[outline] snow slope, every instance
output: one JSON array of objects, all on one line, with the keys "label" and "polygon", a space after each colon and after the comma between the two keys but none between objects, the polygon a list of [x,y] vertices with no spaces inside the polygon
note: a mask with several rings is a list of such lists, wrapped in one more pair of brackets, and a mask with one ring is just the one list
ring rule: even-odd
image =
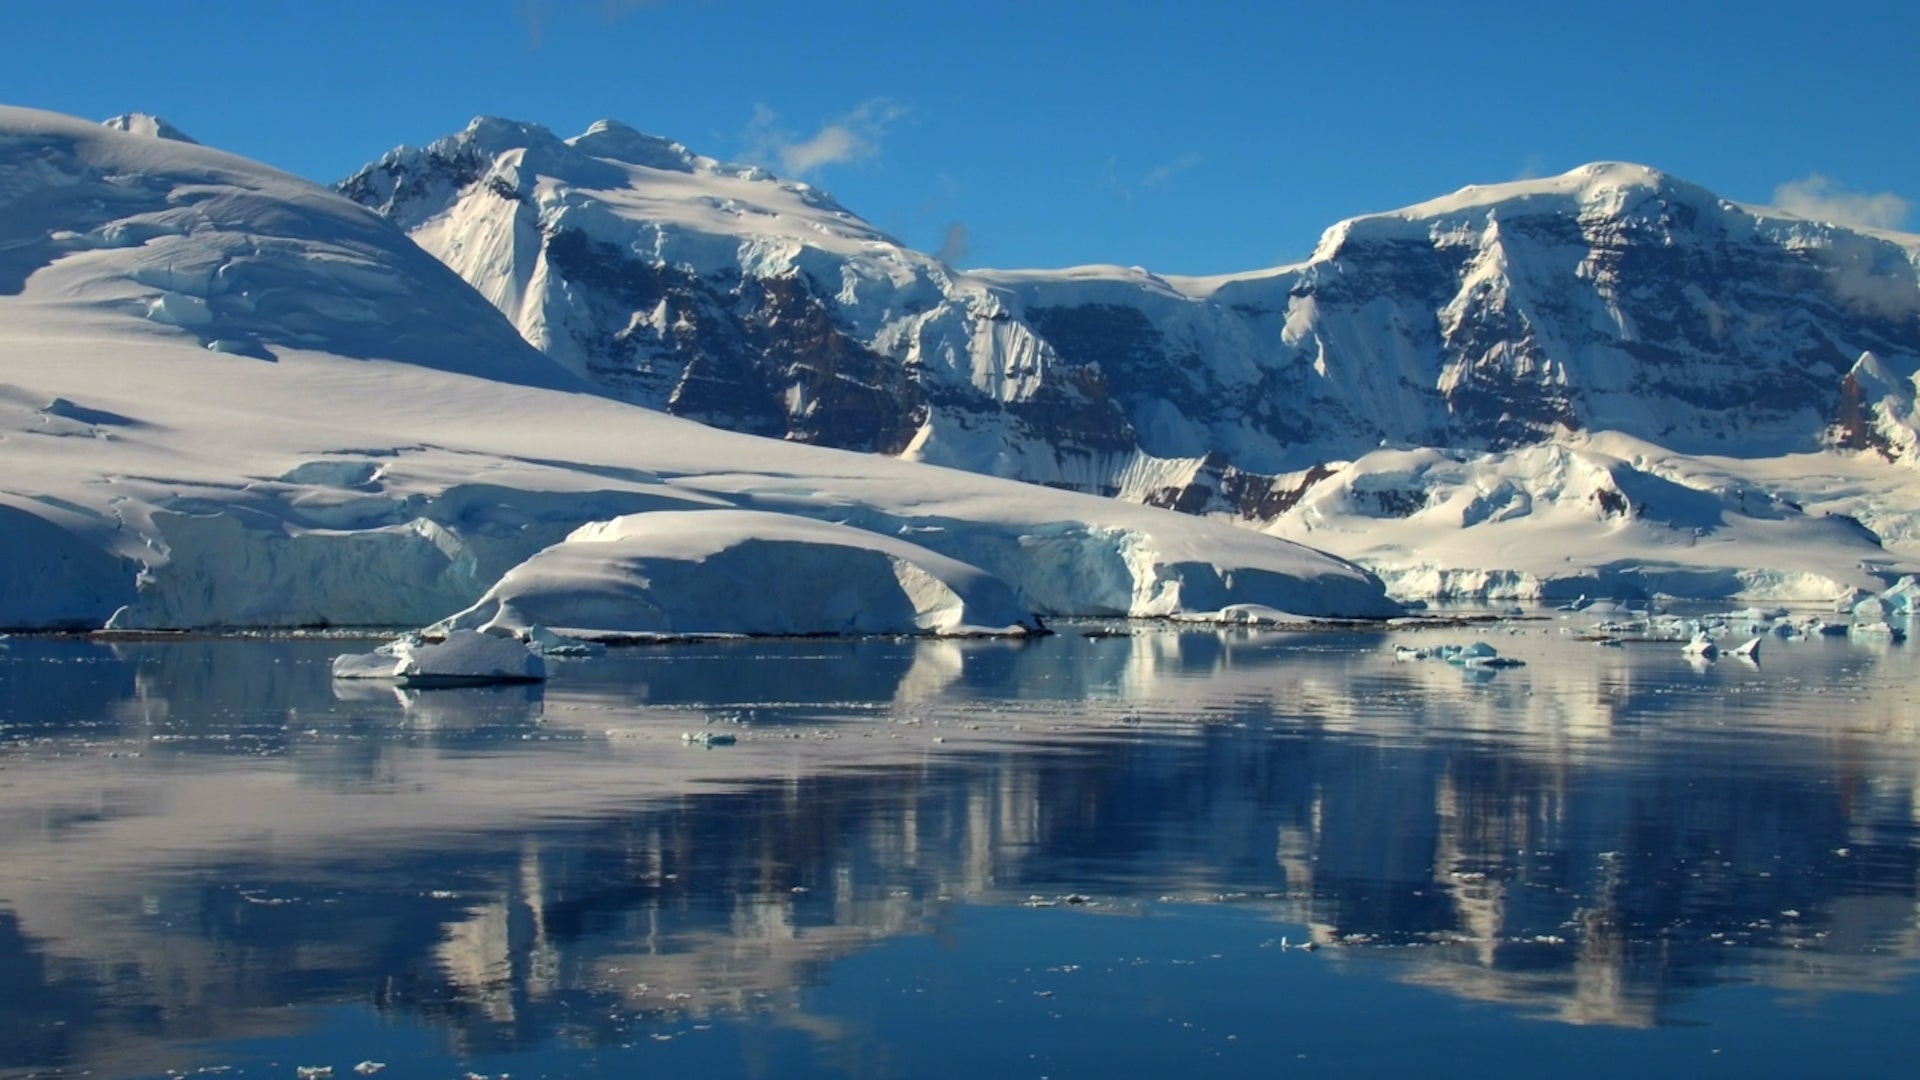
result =
[{"label": "snow slope", "polygon": [[[1920,367],[1920,237],[1850,229],[1742,205],[1645,166],[1599,162],[1556,177],[1469,188],[1410,208],[1336,223],[1301,264],[1217,277],[1163,277],[1139,268],[961,272],[901,246],[812,188],[706,158],[608,121],[564,141],[538,126],[484,118],[423,150],[398,149],[343,183],[340,190],[389,216],[503,309],[531,343],[613,394],[724,427],[864,450],[1236,519],[1331,546],[1380,570],[1411,595],[1553,591],[1607,578],[1634,592],[1685,588],[1787,595],[1881,582],[1881,565],[1912,567],[1919,554],[1914,378]],[[1711,502],[1727,490],[1747,493],[1718,510],[1706,545],[1690,519],[1626,525],[1597,503],[1563,504],[1556,470],[1617,439],[1661,463],[1657,478]],[[1382,485],[1380,451],[1428,448],[1455,462],[1391,481],[1425,508],[1526,489],[1497,522],[1477,513],[1376,514],[1341,492]],[[1830,514],[1854,518],[1874,535],[1832,526]],[[1851,476],[1833,488],[1803,476]]]},{"label": "snow slope", "polygon": [[[1393,611],[1377,580],[1350,565],[1289,543],[1169,513],[896,461],[721,432],[604,397],[527,344],[491,305],[386,221],[325,190],[217,150],[30,110],[0,109],[0,552],[0,627],[421,626],[472,606],[509,572],[587,524],[680,511],[677,528],[631,531],[621,556],[644,563],[698,552],[711,561],[761,526],[736,512],[774,515],[792,536],[832,522],[835,553],[794,566],[863,589],[884,572],[936,629],[956,626],[943,587],[994,624],[1017,622],[988,579],[1015,599],[1017,612],[1170,614],[1258,602],[1306,615],[1381,615]],[[803,618],[765,596],[730,628],[752,633],[800,625]],[[514,578],[521,583],[568,556],[566,546]]]}]

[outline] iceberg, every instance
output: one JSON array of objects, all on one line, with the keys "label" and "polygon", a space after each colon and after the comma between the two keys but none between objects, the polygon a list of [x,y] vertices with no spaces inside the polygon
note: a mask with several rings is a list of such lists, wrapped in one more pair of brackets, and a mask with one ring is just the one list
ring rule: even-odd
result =
[{"label": "iceberg", "polygon": [[409,634],[379,647],[369,653],[341,655],[333,660],[332,673],[335,679],[381,679],[414,689],[544,681],[547,673],[541,653],[515,638],[466,630],[453,630],[438,639]]}]

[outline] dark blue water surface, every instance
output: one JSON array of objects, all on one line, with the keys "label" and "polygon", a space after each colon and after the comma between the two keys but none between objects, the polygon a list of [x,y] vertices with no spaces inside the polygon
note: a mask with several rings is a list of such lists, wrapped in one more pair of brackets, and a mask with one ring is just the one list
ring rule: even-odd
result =
[{"label": "dark blue water surface", "polygon": [[0,646],[0,1075],[294,1076],[301,1067],[415,1076],[897,1076],[1334,1075],[1907,1074],[1920,1048],[1920,685],[1907,647],[1832,639],[1767,645],[1761,662],[1690,666],[1672,643],[1599,648],[1544,618],[1479,632],[1528,667],[1472,675],[1436,662],[1395,661],[1394,645],[1470,641],[1476,632],[1250,633],[1149,626],[1025,642],[785,641],[647,647],[558,663],[545,687],[414,692],[331,681],[329,659],[365,644],[326,640],[85,641],[14,638]]}]

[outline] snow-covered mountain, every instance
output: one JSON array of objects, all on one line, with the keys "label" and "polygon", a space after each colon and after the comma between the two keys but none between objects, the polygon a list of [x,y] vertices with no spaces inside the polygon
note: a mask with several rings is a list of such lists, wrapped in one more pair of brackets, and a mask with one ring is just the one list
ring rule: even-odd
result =
[{"label": "snow-covered mountain", "polygon": [[[1873,467],[1916,464],[1914,371],[1920,367],[1920,237],[1854,230],[1737,204],[1640,165],[1594,164],[1557,177],[1466,189],[1414,207],[1337,223],[1301,264],[1213,278],[1162,277],[1137,268],[962,272],[895,242],[813,188],[707,158],[609,121],[564,141],[538,126],[485,119],[422,150],[398,149],[339,185],[343,193],[387,215],[492,300],[536,347],[614,395],[708,423],[1237,518],[1363,556],[1411,590],[1530,593],[1655,561],[1674,568],[1638,575],[1636,587],[1801,593],[1857,583],[1861,561],[1900,562],[1880,545],[1915,543],[1913,473]],[[1416,565],[1373,527],[1380,520],[1458,531],[1523,519],[1552,504],[1582,521],[1571,557],[1436,566]],[[1455,463],[1447,469],[1401,470],[1388,453],[1433,447]],[[1799,484],[1806,454],[1821,454],[1816,470],[1862,474],[1842,487]],[[1760,548],[1682,552],[1758,530],[1775,537]],[[1693,492],[1687,507],[1635,495],[1668,483]],[[1492,509],[1453,511],[1497,488],[1518,493]],[[1569,488],[1555,479],[1567,465],[1595,479]]]},{"label": "snow-covered mountain", "polygon": [[1183,614],[1257,605],[1308,615],[1378,616],[1395,611],[1376,579],[1344,561],[1232,526],[906,462],[724,432],[611,399],[527,343],[484,297],[382,218],[321,187],[167,134],[162,123],[122,120],[105,127],[41,111],[0,108],[0,630],[421,624],[460,615],[470,624],[528,630],[524,616],[590,633],[1024,632],[1038,613]]}]

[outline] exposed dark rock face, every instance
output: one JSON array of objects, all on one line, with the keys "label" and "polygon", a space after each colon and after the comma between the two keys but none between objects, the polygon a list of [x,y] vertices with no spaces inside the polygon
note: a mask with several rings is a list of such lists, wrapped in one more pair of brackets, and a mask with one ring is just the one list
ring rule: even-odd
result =
[{"label": "exposed dark rock face", "polygon": [[587,302],[592,317],[570,329],[581,354],[589,358],[589,375],[624,398],[731,430],[894,455],[904,449],[926,416],[925,397],[912,371],[852,339],[804,278],[708,277],[635,258],[578,230],[558,229],[546,237],[546,259]]}]

